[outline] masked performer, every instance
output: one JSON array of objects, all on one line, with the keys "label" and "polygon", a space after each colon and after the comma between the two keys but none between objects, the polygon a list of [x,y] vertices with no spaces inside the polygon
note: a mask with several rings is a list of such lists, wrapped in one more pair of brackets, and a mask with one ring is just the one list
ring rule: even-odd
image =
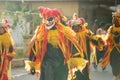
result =
[{"label": "masked performer", "polygon": [[118,11],[113,13],[113,18],[112,22],[113,22],[112,26],[110,26],[109,30],[108,28],[108,33],[107,44],[108,48],[104,56],[104,58],[102,62],[102,66],[103,68],[107,66],[109,63],[110,61],[110,66],[111,64],[113,75],[117,78],[114,80],[120,80],[120,10],[116,10]]},{"label": "masked performer", "polygon": [[8,20],[2,20],[4,21],[0,22],[0,80],[10,80],[12,79],[8,76],[12,74],[8,74],[10,66],[10,64],[11,60],[15,57],[15,53],[14,44],[11,36],[8,30],[8,28],[10,28],[11,27],[8,22]]},{"label": "masked performer", "polygon": [[[38,27],[35,32],[35,34],[32,39],[30,45],[29,56],[29,60],[33,62],[33,64],[31,63],[35,67],[31,66],[32,72],[34,72],[34,67],[36,72],[37,70],[35,69],[38,69],[39,71],[39,68],[38,68],[36,68],[40,66],[40,76],[40,80],[67,80],[68,76],[68,73],[70,69],[74,67],[77,68],[81,69],[84,66],[85,67],[87,61],[81,58],[77,59],[78,58],[71,58],[73,54],[79,53],[80,56],[83,57],[83,52],[81,48],[77,42],[74,37],[75,35],[75,34],[70,28],[66,26],[61,23],[62,17],[62,16],[59,10],[57,9],[53,9],[42,7],[39,8],[40,12],[40,16],[43,17],[43,21],[42,22]],[[74,50],[71,49],[71,45],[69,44],[73,44],[74,46]],[[83,66],[81,67],[81,66],[78,67],[79,64]],[[71,74],[72,76],[72,72],[70,70]]]},{"label": "masked performer", "polygon": [[[103,22],[102,21],[98,28],[96,32],[96,35],[101,37],[104,42],[103,44],[104,44],[102,48],[100,48],[96,46],[96,50],[95,48],[96,52],[95,50],[97,59],[97,64],[95,63],[93,64],[95,69],[97,69],[98,64],[100,63],[107,49],[106,41],[107,37],[107,25],[109,24],[106,24]],[[103,71],[105,69],[104,67]]]},{"label": "masked performer", "polygon": [[[86,23],[84,18],[79,18],[77,14],[78,13],[74,13],[73,15],[73,19],[67,22],[68,26],[70,26],[74,31],[75,33],[76,31],[76,40],[78,41],[82,48],[85,54],[84,53],[85,57],[83,57],[89,61],[90,59],[90,37],[92,34],[90,30],[86,29],[87,23]],[[89,66],[88,68],[89,64],[90,63],[88,63],[85,69],[84,69],[82,73],[78,71],[76,72],[77,78],[76,76],[75,80],[90,80],[89,75]]]},{"label": "masked performer", "polygon": [[75,33],[76,31],[76,39],[79,43],[83,50],[84,54],[85,57],[83,57],[89,61],[89,62],[85,68],[84,69],[82,73],[78,71],[76,73],[77,76],[76,76],[75,80],[90,80],[90,58],[92,51],[93,53],[92,47],[93,49],[93,43],[94,45],[95,46],[100,47],[99,42],[100,44],[100,40],[103,40],[98,36],[94,35],[91,31],[92,30],[86,29],[87,24],[88,25],[85,20],[85,19],[81,17],[80,19],[77,14],[78,13],[74,13],[73,15],[73,19],[67,22],[68,26],[70,26],[74,31]]}]

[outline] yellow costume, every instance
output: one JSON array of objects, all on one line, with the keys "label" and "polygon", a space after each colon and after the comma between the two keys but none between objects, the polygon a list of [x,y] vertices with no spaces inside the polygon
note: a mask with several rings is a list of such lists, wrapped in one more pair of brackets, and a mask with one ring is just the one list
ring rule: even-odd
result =
[{"label": "yellow costume", "polygon": [[8,26],[7,28],[8,25],[5,25],[8,23],[1,23],[2,28],[1,26],[0,30],[1,28],[3,30],[3,34],[1,31],[0,34],[0,80],[10,80],[12,79],[8,76],[10,75],[12,74],[8,74],[8,72],[10,65],[11,60],[15,57],[15,55],[14,44],[10,34],[7,30]]},{"label": "yellow costume", "polygon": [[[68,27],[62,24],[60,20],[62,16],[59,10],[57,9],[52,9],[41,7],[40,6],[40,11],[41,15],[43,18],[43,20],[40,26],[38,26],[35,32],[35,34],[32,39],[30,43],[29,54],[29,61],[30,59],[31,63],[29,63],[31,67],[32,68],[36,70],[37,69],[39,70],[41,78],[40,76],[40,79],[43,80],[67,80],[68,74],[68,70],[71,70],[72,67],[76,68],[81,69],[81,65],[83,69],[84,68],[87,62],[86,60],[82,59],[75,59],[71,58],[73,54],[78,53],[82,57],[84,57],[82,48],[80,46],[76,40],[75,39],[75,33]],[[72,52],[70,44],[74,45],[76,52]],[[76,61],[80,61],[79,60],[82,62],[76,62],[75,66],[70,62]],[[38,67],[40,68],[37,68]]]},{"label": "yellow costume", "polygon": [[102,62],[102,67],[104,68],[105,67],[110,63],[112,70],[113,75],[117,78],[115,79],[118,80],[120,79],[120,10],[117,10],[117,12],[113,13],[113,22],[112,26],[110,26],[109,30],[108,28],[108,33],[107,44],[108,48],[105,54],[104,58]]}]

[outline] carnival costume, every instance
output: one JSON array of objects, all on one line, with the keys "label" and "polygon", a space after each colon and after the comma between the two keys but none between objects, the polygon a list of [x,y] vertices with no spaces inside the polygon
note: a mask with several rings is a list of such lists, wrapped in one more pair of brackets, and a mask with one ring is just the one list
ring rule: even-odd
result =
[{"label": "carnival costume", "polygon": [[92,30],[86,29],[86,25],[87,27],[88,23],[86,23],[85,19],[81,17],[80,19],[77,14],[78,13],[74,13],[73,15],[73,19],[68,21],[67,24],[69,26],[76,32],[76,39],[79,43],[83,50],[84,54],[85,57],[83,57],[89,61],[89,62],[86,67],[86,69],[85,67],[82,73],[78,71],[76,71],[76,75],[77,75],[75,79],[76,80],[90,80],[90,57],[92,50],[91,48],[94,43],[95,46],[99,46],[100,48],[100,44],[99,43],[101,38],[95,35],[90,31]]},{"label": "carnival costume", "polygon": [[[96,36],[99,36],[98,38],[94,39],[98,41],[97,39],[99,39],[99,42],[103,40],[103,46],[100,47],[96,45],[96,47],[95,47],[96,56],[97,58],[96,58],[96,63],[95,62],[93,63],[95,69],[97,69],[98,64],[102,61],[102,59],[107,49],[106,40],[107,39],[107,35],[106,34],[107,34],[107,30],[105,30],[105,28],[106,26],[105,26],[105,23],[102,22],[99,26],[96,32]],[[105,68],[103,70],[105,69]],[[99,37],[100,37],[100,38]]]},{"label": "carnival costume", "polygon": [[[72,72],[71,68],[76,68],[80,70],[81,71],[86,65],[87,61],[81,58],[73,58],[72,55],[77,53],[82,57],[84,57],[82,48],[80,46],[74,38],[75,34],[70,28],[62,24],[61,25],[61,21],[63,17],[58,9],[53,9],[42,7],[39,8],[40,12],[40,16],[44,17],[42,22],[37,28],[35,32],[35,34],[32,39],[30,43],[29,54],[29,60],[32,61],[28,64],[31,64],[31,69],[35,69],[35,71],[39,71],[40,73],[40,80],[65,80],[69,79],[73,75]],[[75,45],[74,46],[74,50],[71,49],[71,44]],[[69,70],[70,72],[70,77],[69,74]],[[35,66],[32,66],[33,65]]]},{"label": "carnival costume", "polygon": [[0,33],[0,80],[10,80],[9,75],[10,75],[12,74],[8,74],[9,69],[11,60],[14,58],[16,53],[15,54],[14,44],[11,36],[9,32],[8,33],[8,28],[10,28],[11,27],[7,20],[3,20],[0,24],[0,29],[4,30],[1,32]]},{"label": "carnival costume", "polygon": [[[73,19],[67,22],[68,26],[70,26],[76,33],[76,40],[78,41],[84,52],[84,56],[86,57],[83,57],[89,61],[90,59],[90,47],[89,38],[91,34],[91,32],[85,28],[87,25],[86,26],[87,22],[86,24],[84,18],[79,18],[77,14],[78,13],[74,13],[73,15]],[[74,80],[90,80],[89,75],[89,73],[88,64],[85,69],[84,68],[83,72],[75,71],[77,72],[75,72],[77,76],[76,77]]]},{"label": "carnival costume", "polygon": [[105,54],[104,58],[102,62],[102,66],[103,68],[106,67],[110,62],[110,64],[112,68],[113,75],[117,77],[117,79],[115,80],[119,80],[120,78],[120,17],[119,19],[120,15],[120,10],[117,10],[117,12],[113,13],[113,22],[112,26],[110,26],[109,30],[108,28],[108,32],[107,35],[108,33],[107,44],[108,48]]}]

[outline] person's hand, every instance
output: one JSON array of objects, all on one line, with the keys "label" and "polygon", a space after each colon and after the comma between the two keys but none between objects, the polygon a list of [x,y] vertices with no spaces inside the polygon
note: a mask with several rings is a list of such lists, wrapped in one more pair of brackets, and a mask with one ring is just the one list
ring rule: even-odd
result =
[{"label": "person's hand", "polygon": [[16,55],[16,53],[14,52],[10,53],[7,53],[6,56],[9,57],[14,58]]}]

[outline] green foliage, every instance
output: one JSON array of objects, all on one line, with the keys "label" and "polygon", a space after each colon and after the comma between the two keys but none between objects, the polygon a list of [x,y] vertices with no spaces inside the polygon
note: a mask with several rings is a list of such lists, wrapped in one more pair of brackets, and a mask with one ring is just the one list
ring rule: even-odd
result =
[{"label": "green foliage", "polygon": [[19,11],[24,12],[29,11],[29,5],[28,4],[22,5],[21,6],[21,2],[15,2],[15,5],[11,4],[13,3],[7,2],[5,4],[7,10],[13,12]]},{"label": "green foliage", "polygon": [[7,10],[12,12],[15,11],[15,10],[12,5],[11,3],[7,2],[5,4]]},{"label": "green foliage", "polygon": [[27,3],[25,6],[24,5],[21,11],[23,12],[26,12],[30,10],[29,7],[29,5]]},{"label": "green foliage", "polygon": [[33,17],[34,27],[35,27],[39,25],[41,21],[39,15],[40,14],[35,14],[37,15],[33,15]]},{"label": "green foliage", "polygon": [[17,24],[18,20],[18,16],[15,14],[13,17],[13,21],[14,21],[12,29],[13,27],[14,29]]},{"label": "green foliage", "polygon": [[15,7],[15,11],[21,11],[21,9],[20,2],[16,2]]},{"label": "green foliage", "polygon": [[29,10],[31,14],[32,13],[39,13],[39,11],[37,10]]},{"label": "green foliage", "polygon": [[14,21],[12,29],[13,28],[16,26],[19,19],[18,16],[23,15],[23,17],[27,20],[25,21],[31,22],[32,22],[32,23],[35,28],[38,24],[39,26],[40,21],[41,21],[39,16],[39,12],[36,8],[36,10],[30,10],[30,8],[29,4],[21,4],[21,2],[15,2],[14,6],[13,3],[9,2],[6,2],[5,5],[8,12],[9,10],[9,13],[12,13],[13,17],[13,21],[14,19],[13,23]]},{"label": "green foliage", "polygon": [[16,57],[14,58],[24,58],[24,56],[23,49],[16,49]]}]

